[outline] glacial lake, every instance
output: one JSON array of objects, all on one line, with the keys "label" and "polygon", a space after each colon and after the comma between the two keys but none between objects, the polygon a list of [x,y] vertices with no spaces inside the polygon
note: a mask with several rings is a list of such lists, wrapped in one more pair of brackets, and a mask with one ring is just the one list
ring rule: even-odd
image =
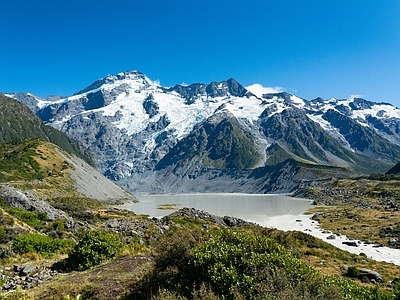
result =
[{"label": "glacial lake", "polygon": [[144,214],[158,218],[172,213],[175,209],[158,209],[161,207],[166,207],[170,204],[176,204],[175,208],[192,207],[203,210],[215,215],[224,216],[234,216],[245,220],[254,222],[266,227],[271,227],[286,231],[289,230],[295,230],[305,232],[323,240],[343,250],[358,254],[364,253],[370,258],[380,261],[385,261],[400,266],[400,250],[383,247],[377,248],[372,244],[359,243],[359,247],[352,247],[342,243],[349,240],[346,236],[341,235],[334,239],[326,239],[332,233],[321,230],[318,223],[312,220],[309,215],[304,215],[304,212],[313,207],[312,201],[308,199],[294,198],[284,195],[224,194],[175,194],[173,195],[136,195],[140,202],[138,203],[127,203],[115,207],[133,211],[138,214]]},{"label": "glacial lake", "polygon": [[212,214],[220,216],[234,216],[249,221],[255,222],[259,224],[265,222],[267,218],[288,215],[297,215],[303,213],[312,207],[312,201],[308,199],[295,198],[284,195],[268,194],[244,194],[219,193],[215,194],[174,194],[152,195],[135,195],[139,199],[139,203],[126,203],[115,207],[132,211],[138,214],[143,214],[159,218],[167,215],[178,209],[185,207],[200,209]]}]

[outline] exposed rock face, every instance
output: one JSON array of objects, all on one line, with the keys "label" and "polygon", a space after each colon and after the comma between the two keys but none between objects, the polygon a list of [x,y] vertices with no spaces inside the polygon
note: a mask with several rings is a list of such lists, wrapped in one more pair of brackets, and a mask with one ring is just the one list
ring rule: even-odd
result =
[{"label": "exposed rock face", "polygon": [[399,162],[388,171],[387,170],[387,174],[396,174],[400,173],[400,162]]},{"label": "exposed rock face", "polygon": [[158,163],[155,167],[155,170],[161,170],[171,166],[174,168],[174,174],[186,175],[188,173],[195,174],[196,170],[186,168],[195,161],[199,163],[194,164],[199,171],[201,168],[224,169],[251,169],[259,163],[261,155],[261,151],[254,145],[253,141],[255,138],[251,133],[246,131],[229,111],[222,110],[206,120],[205,122],[198,125],[191,133],[176,144]]},{"label": "exposed rock face", "polygon": [[345,241],[341,243],[352,247],[358,247],[358,245],[356,241]]},{"label": "exposed rock face", "polygon": [[[349,144],[351,148],[355,150],[359,153],[363,153],[369,156],[378,158],[386,158],[391,160],[398,155],[397,153],[400,150],[391,148],[391,142],[381,136],[377,136],[375,131],[369,127],[359,126],[356,120],[330,108],[322,117],[337,128],[341,134]],[[371,117],[367,115],[366,120],[371,122]],[[382,127],[383,130],[386,130],[386,127]],[[393,153],[394,150],[396,153]]]},{"label": "exposed rock face", "polygon": [[238,226],[247,225],[258,226],[257,224],[245,221],[241,219],[234,217],[227,216],[221,217],[214,215],[210,214],[207,212],[193,208],[186,208],[186,207],[172,213],[168,216],[162,219],[168,219],[172,217],[186,217],[194,219],[208,220],[213,222],[217,225],[223,227],[234,227]]},{"label": "exposed rock face", "polygon": [[[156,193],[205,193],[209,192],[252,193],[288,193],[295,190],[316,184],[320,182],[315,180],[314,172],[321,172],[305,165],[300,164],[293,160],[288,160],[273,166],[262,167],[251,170],[225,169],[221,170],[217,169],[197,168],[189,162],[185,169],[177,170],[184,173],[186,169],[186,175],[181,177],[179,174],[174,174],[173,167],[169,167],[159,171],[149,171],[139,174],[133,174],[131,177],[122,179],[118,182],[132,192],[149,191]],[[340,170],[335,170],[337,176],[343,175]],[[327,176],[332,176],[333,172]]]},{"label": "exposed rock face", "polygon": [[17,189],[3,184],[0,187],[0,197],[4,199],[6,205],[13,207],[22,208],[29,211],[45,212],[49,220],[54,220],[58,218],[70,220],[68,221],[73,222],[71,218],[64,212],[55,208],[46,202],[42,200],[37,200],[33,194],[29,192],[23,192]]}]

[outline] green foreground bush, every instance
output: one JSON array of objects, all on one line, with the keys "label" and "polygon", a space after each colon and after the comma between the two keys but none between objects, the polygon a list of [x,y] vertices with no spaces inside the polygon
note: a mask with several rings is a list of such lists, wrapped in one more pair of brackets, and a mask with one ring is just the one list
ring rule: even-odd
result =
[{"label": "green foreground bush", "polygon": [[155,268],[134,286],[127,299],[151,299],[154,295],[158,295],[154,299],[195,299],[201,290],[208,298],[231,299],[370,299],[393,299],[391,293],[375,288],[364,287],[350,280],[333,276],[325,276],[303,262],[284,247],[272,239],[264,235],[227,230],[222,230],[214,235],[206,242],[201,241],[205,237],[186,233],[178,232],[172,237],[160,242],[161,246],[157,247],[158,252],[156,256]]},{"label": "green foreground bush", "polygon": [[119,236],[113,233],[99,229],[94,230],[88,230],[84,232],[80,240],[69,254],[68,258],[65,261],[66,267],[72,270],[83,271],[115,257],[123,250],[124,245],[121,241]]}]

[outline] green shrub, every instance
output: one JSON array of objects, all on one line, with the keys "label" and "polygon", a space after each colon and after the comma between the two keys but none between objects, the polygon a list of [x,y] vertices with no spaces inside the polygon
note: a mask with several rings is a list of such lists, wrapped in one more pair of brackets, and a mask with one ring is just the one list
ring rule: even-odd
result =
[{"label": "green shrub", "polygon": [[48,199],[49,203],[54,207],[63,211],[73,218],[81,221],[85,221],[91,224],[94,224],[100,220],[98,216],[91,211],[93,209],[97,209],[103,205],[100,201],[93,199],[82,197],[58,197],[60,198]]},{"label": "green shrub", "polygon": [[399,300],[400,300],[400,280],[396,280],[396,278],[392,283],[392,284],[394,299]]},{"label": "green shrub", "polygon": [[74,242],[70,240],[65,240],[57,238],[53,239],[45,235],[35,233],[31,234],[21,234],[17,236],[13,239],[12,249],[17,253],[21,254],[30,253],[37,253],[42,255],[46,257],[50,257],[57,252],[62,253],[66,253],[72,249]]},{"label": "green shrub", "polygon": [[59,230],[61,231],[65,229],[64,223],[60,221],[57,221],[53,223],[53,229],[55,230]]},{"label": "green shrub", "polygon": [[214,292],[224,297],[233,298],[233,290],[237,289],[239,293],[249,298],[257,294],[257,284],[265,279],[270,275],[272,276],[278,269],[282,269],[289,278],[292,284],[296,284],[302,281],[307,281],[317,276],[317,273],[310,267],[298,259],[293,257],[284,247],[273,240],[263,236],[231,231],[223,231],[219,236],[193,250],[193,270],[197,278],[211,287]]},{"label": "green shrub", "polygon": [[48,219],[47,214],[48,213],[44,212],[28,211],[22,208],[16,208],[8,207],[7,210],[10,214],[29,225],[36,228],[37,227],[43,224]]},{"label": "green shrub", "polygon": [[327,276],[324,280],[326,285],[330,286],[334,286],[338,288],[342,295],[342,299],[367,300],[379,300],[394,299],[391,293],[385,290],[381,290],[377,287],[372,287],[362,286],[351,280],[342,278],[335,276]]},{"label": "green shrub", "polygon": [[358,278],[360,276],[360,272],[357,267],[354,266],[350,266],[347,271],[346,273],[346,277],[347,276],[351,278]]},{"label": "green shrub", "polygon": [[300,260],[283,246],[267,236],[253,233],[238,232],[228,229],[212,233],[212,238],[205,242],[205,236],[194,236],[192,231],[178,231],[170,236],[163,236],[156,248],[155,269],[143,276],[142,280],[136,283],[129,296],[133,299],[149,299],[148,295],[157,295],[155,299],[293,299],[322,299],[327,300],[350,299],[392,299],[390,293],[379,289],[361,286],[351,280],[333,276],[325,276]]},{"label": "green shrub", "polygon": [[84,232],[82,237],[69,254],[69,255],[65,262],[67,267],[73,270],[85,270],[111,259],[117,256],[122,250],[124,245],[121,241],[119,236],[113,233],[98,229],[94,230],[89,230]]},{"label": "green shrub", "polygon": [[1,226],[0,224],[0,242],[6,235],[6,231],[4,227],[5,226]]},{"label": "green shrub", "polygon": [[44,177],[40,164],[35,160],[36,155],[36,150],[40,143],[40,139],[30,139],[22,141],[22,140],[0,145],[0,172],[1,174],[0,179],[2,182],[14,180],[28,180],[26,181],[37,179],[42,180]]}]

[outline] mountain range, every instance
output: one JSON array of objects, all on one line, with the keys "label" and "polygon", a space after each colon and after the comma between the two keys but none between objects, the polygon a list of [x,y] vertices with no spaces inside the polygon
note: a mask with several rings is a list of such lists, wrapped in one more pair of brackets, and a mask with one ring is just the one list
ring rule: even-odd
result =
[{"label": "mountain range", "polygon": [[207,84],[176,85],[172,87],[164,87],[137,71],[128,71],[114,75],[108,75],[69,97],[54,96],[46,99],[27,93],[5,94],[26,105],[46,124],[65,133],[85,146],[93,158],[100,172],[133,192],[286,192],[331,176],[385,172],[400,160],[400,110],[389,103],[375,103],[361,98],[353,97],[349,99],[318,99],[308,100],[285,92],[256,95],[233,79]]}]

